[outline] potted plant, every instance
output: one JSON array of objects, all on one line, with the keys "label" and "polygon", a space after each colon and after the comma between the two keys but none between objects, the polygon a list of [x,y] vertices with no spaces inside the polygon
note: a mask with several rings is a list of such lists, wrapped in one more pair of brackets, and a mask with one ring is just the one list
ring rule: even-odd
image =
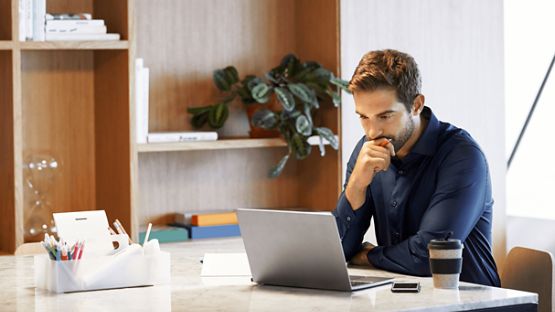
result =
[{"label": "potted plant", "polygon": [[[249,117],[252,126],[268,130],[277,130],[287,143],[289,151],[270,172],[271,177],[278,177],[283,170],[289,158],[293,155],[298,159],[305,159],[311,153],[311,146],[308,142],[308,138],[314,135],[319,136],[320,142],[319,147],[321,155],[325,156],[324,141],[328,141],[332,148],[338,150],[338,140],[330,129],[316,126],[313,122],[314,113],[320,108],[320,101],[330,100],[336,108],[341,103],[340,90],[348,91],[347,82],[334,76],[332,72],[322,67],[319,63],[310,61],[302,62],[292,53],[283,58],[280,64],[266,73],[264,78],[248,75],[240,81],[236,67],[230,66],[214,71],[213,78],[215,84],[223,93],[221,100],[215,104],[201,107],[192,107],[187,110],[192,116],[191,122],[194,127],[198,128],[207,123],[213,128],[221,128],[229,115],[228,104],[238,97],[246,106],[248,111],[252,113]],[[268,103],[279,103],[279,107],[272,106],[268,107]]]}]

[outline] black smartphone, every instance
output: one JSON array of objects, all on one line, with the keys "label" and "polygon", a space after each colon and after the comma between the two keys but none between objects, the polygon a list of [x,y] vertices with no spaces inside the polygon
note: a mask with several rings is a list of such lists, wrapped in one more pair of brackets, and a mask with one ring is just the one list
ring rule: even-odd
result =
[{"label": "black smartphone", "polygon": [[392,292],[411,293],[418,293],[420,290],[420,283],[418,282],[394,282],[391,289]]}]

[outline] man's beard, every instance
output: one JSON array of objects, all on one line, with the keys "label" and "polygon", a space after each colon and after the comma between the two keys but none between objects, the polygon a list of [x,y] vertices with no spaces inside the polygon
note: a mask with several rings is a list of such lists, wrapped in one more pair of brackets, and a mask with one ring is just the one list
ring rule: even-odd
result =
[{"label": "man's beard", "polygon": [[405,126],[400,135],[396,138],[391,138],[391,143],[394,147],[395,152],[398,152],[405,144],[409,139],[413,133],[415,129],[415,125],[413,119],[409,117],[408,121]]}]

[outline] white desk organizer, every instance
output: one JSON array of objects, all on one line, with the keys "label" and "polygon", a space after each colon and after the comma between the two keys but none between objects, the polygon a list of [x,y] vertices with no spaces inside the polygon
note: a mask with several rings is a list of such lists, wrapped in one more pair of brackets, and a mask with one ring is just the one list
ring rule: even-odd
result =
[{"label": "white desk organizer", "polygon": [[35,271],[35,281],[37,288],[46,289],[55,293],[82,291],[164,284],[170,283],[170,254],[159,250],[158,240],[150,240],[144,248],[137,244],[133,244],[114,255],[84,257],[80,260],[58,261],[51,260],[46,254],[34,257]]}]

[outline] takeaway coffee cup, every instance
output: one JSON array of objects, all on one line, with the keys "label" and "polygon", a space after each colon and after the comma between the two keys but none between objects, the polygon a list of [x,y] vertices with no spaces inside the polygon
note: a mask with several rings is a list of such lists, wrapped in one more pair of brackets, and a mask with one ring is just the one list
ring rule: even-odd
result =
[{"label": "takeaway coffee cup", "polygon": [[459,283],[459,278],[462,267],[462,252],[463,246],[460,240],[456,239],[441,239],[439,240],[431,240],[428,245],[430,260],[430,268],[432,273],[434,286],[435,288],[450,289],[458,289]]}]

